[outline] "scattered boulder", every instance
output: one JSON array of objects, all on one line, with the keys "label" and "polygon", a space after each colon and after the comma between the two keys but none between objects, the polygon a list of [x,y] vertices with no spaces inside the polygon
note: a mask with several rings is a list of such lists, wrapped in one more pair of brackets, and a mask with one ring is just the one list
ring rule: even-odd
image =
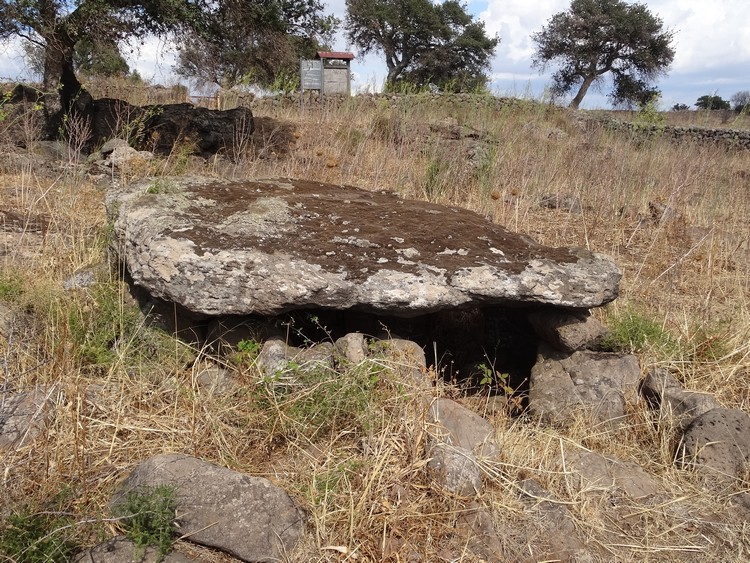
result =
[{"label": "scattered boulder", "polygon": [[580,200],[577,196],[565,195],[548,194],[543,196],[540,201],[540,206],[549,209],[557,209],[574,214],[580,214],[582,211],[582,205]]},{"label": "scattered boulder", "polygon": [[559,350],[565,352],[574,352],[597,342],[606,334],[607,330],[601,323],[586,310],[572,311],[562,309],[540,308],[531,311],[528,316],[529,321],[539,338]]},{"label": "scattered boulder", "polygon": [[641,499],[655,496],[663,491],[658,482],[636,463],[607,457],[591,451],[585,452],[574,451],[566,454],[568,466],[572,471],[577,482],[577,488],[582,491],[590,490],[594,491],[613,490],[620,491],[633,499]]},{"label": "scattered boulder", "polygon": [[441,487],[453,493],[467,497],[474,497],[483,490],[481,475],[477,460],[470,450],[445,443],[435,443],[427,453],[428,459],[427,467],[428,471]]},{"label": "scattered boulder", "polygon": [[0,451],[21,448],[43,432],[54,407],[57,391],[55,387],[38,387],[34,390],[16,393],[10,393],[0,389]]},{"label": "scattered boulder", "polygon": [[471,501],[460,513],[456,525],[458,532],[466,538],[469,549],[476,555],[481,557],[485,561],[489,563],[499,563],[506,560],[503,556],[502,542],[493,524],[492,517],[485,508],[475,501]]},{"label": "scattered boulder", "polygon": [[666,369],[658,368],[649,372],[641,383],[640,392],[646,400],[652,407],[661,409],[662,414],[668,417],[676,427],[684,429],[696,418],[711,410],[722,407],[712,394],[693,391],[684,390]]},{"label": "scattered boulder", "polygon": [[433,435],[435,440],[456,446],[486,458],[497,458],[499,454],[499,449],[494,437],[494,430],[492,425],[483,417],[450,399],[444,398],[437,398],[432,403],[428,412],[428,420],[433,426]]},{"label": "scattered boulder", "polygon": [[263,376],[271,381],[276,381],[287,371],[292,363],[299,353],[300,349],[288,345],[285,340],[278,338],[272,338],[267,340],[263,343],[259,354],[257,358],[256,365],[258,369]]},{"label": "scattered boulder", "polygon": [[392,194],[300,180],[233,181],[210,178],[160,180],[169,184],[168,193],[154,189],[152,181],[108,191],[107,207],[114,224],[113,250],[136,284],[151,295],[178,304],[196,315],[213,316],[253,314],[269,315],[315,307],[409,317],[446,309],[487,305],[547,304],[561,307],[586,308],[601,305],[617,297],[621,272],[610,258],[581,249],[543,247],[525,236],[515,234],[465,209],[400,199]]},{"label": "scattered boulder", "polygon": [[686,429],[678,451],[679,456],[683,464],[720,480],[740,478],[746,478],[750,456],[750,416],[742,410],[737,409],[715,408],[695,418]]},{"label": "scattered boulder", "polygon": [[555,501],[553,495],[534,479],[524,479],[519,485],[522,492],[522,499],[540,517],[539,522],[543,531],[543,553],[536,556],[541,555],[543,560],[565,561],[578,560],[575,556],[586,553],[586,545],[579,537],[573,517],[565,505]]},{"label": "scattered boulder", "polygon": [[541,344],[537,362],[531,371],[529,406],[532,413],[548,422],[566,424],[575,410],[583,410],[596,422],[616,426],[624,422],[626,399],[635,398],[640,374],[640,369],[637,358],[633,355],[622,356],[615,354],[587,351],[577,351],[570,355],[552,350],[549,346]]},{"label": "scattered boulder", "polygon": [[337,339],[335,343],[335,348],[339,361],[343,361],[345,364],[356,365],[365,360],[369,353],[366,335],[358,333],[348,333],[344,336]]},{"label": "scattered boulder", "polygon": [[303,532],[304,515],[287,493],[264,478],[245,475],[183,454],[158,455],[140,463],[121,485],[111,502],[113,508],[123,502],[128,492],[144,487],[173,486],[175,490],[177,520],[180,534],[192,542],[221,550],[244,561],[278,561],[293,548]]}]

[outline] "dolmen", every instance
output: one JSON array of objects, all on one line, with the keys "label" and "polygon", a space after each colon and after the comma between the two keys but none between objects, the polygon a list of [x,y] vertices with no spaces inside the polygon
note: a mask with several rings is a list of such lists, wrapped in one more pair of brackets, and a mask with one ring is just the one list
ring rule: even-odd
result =
[{"label": "dolmen", "polygon": [[115,253],[134,283],[154,297],[178,305],[200,318],[233,315],[277,315],[295,310],[316,308],[357,311],[401,317],[411,317],[455,308],[543,305],[577,310],[600,306],[617,298],[621,273],[610,257],[580,249],[546,247],[491,222],[476,213],[461,208],[403,199],[392,193],[300,180],[231,180],[189,177],[148,180],[108,191],[107,209],[113,226]]}]

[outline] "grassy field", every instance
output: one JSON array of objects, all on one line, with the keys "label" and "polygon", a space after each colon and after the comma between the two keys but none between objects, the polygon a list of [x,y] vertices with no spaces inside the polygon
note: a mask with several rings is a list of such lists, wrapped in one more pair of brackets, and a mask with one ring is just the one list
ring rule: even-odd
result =
[{"label": "grassy field", "polygon": [[[0,509],[6,532],[22,522],[39,531],[35,537],[53,537],[80,546],[114,534],[121,524],[113,520],[106,506],[117,482],[140,460],[161,452],[182,452],[252,474],[267,476],[290,492],[309,514],[307,537],[288,561],[473,561],[457,528],[464,502],[431,486],[422,458],[426,432],[419,404],[399,383],[399,363],[389,359],[366,361],[344,377],[323,371],[309,376],[314,395],[300,392],[282,396],[264,384],[254,366],[252,344],[225,362],[240,388],[228,396],[215,394],[198,383],[207,355],[145,325],[123,283],[105,267],[95,269],[101,282],[86,290],[64,291],[63,282],[79,269],[105,264],[108,229],[103,206],[103,180],[90,177],[73,149],[63,166],[41,165],[34,159],[0,154],[0,209],[5,213],[0,300],[16,317],[0,339],[1,386],[14,391],[45,385],[57,402],[45,432],[34,441],[0,457],[3,491]],[[255,111],[259,129],[242,152],[206,162],[188,158],[190,146],[177,147],[169,157],[130,165],[119,180],[128,183],[148,175],[215,174],[238,178],[293,177],[396,191],[404,197],[462,206],[550,246],[580,246],[612,256],[624,271],[620,299],[595,313],[620,336],[622,346],[637,352],[643,369],[666,367],[686,388],[713,393],[724,406],[750,410],[750,152],[637,138],[582,126],[563,110],[526,101],[500,111],[480,97],[473,101],[433,100],[414,96],[394,101],[353,98],[337,108],[260,105]],[[435,392],[456,398],[489,418],[495,427],[502,457],[484,466],[487,488],[477,502],[490,512],[509,561],[536,560],[545,540],[543,526],[518,496],[517,482],[533,476],[567,507],[597,561],[740,561],[749,558],[750,535],[744,520],[727,508],[748,481],[717,491],[673,464],[675,433],[641,402],[630,405],[628,426],[615,432],[595,431],[582,419],[564,431],[493,407],[486,393],[465,396],[460,389],[438,382]],[[664,485],[665,500],[645,506],[633,504],[627,526],[609,504],[607,492],[575,490],[565,469],[561,450],[584,448],[636,462]],[[539,206],[543,195],[576,197],[581,201],[581,214]],[[181,548],[208,561],[230,561],[230,557],[180,543]],[[669,208],[668,221],[652,215],[661,205]]]}]

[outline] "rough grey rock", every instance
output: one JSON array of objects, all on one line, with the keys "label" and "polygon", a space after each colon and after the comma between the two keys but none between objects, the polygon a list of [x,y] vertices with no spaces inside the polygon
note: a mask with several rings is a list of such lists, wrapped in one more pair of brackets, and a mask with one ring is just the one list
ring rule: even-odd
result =
[{"label": "rough grey rock", "polygon": [[432,431],[436,441],[447,443],[467,450],[481,457],[496,458],[499,454],[499,449],[494,437],[494,430],[491,424],[481,416],[450,399],[442,398],[437,398],[432,403],[428,412],[428,421],[434,425]]},{"label": "rough grey rock", "polygon": [[367,356],[369,352],[365,335],[361,333],[349,333],[344,336],[337,339],[335,343],[335,349],[337,353],[337,358],[351,365],[356,365],[363,361]]},{"label": "rough grey rock", "polygon": [[111,154],[115,149],[125,147],[129,147],[128,143],[125,139],[117,138],[112,138],[104,143],[99,150],[102,156],[107,156]]},{"label": "rough grey rock", "polygon": [[334,362],[335,348],[333,343],[329,342],[320,342],[309,347],[300,349],[294,359],[297,365],[299,370],[305,373],[314,372],[322,370],[326,371],[334,369]]},{"label": "rough grey rock", "polygon": [[240,387],[240,383],[232,374],[229,370],[209,362],[202,362],[194,368],[198,385],[202,389],[212,395],[219,396],[230,394],[235,391]]},{"label": "rough grey rock", "polygon": [[741,478],[747,476],[747,468],[750,461],[750,416],[740,409],[715,408],[694,419],[685,431],[678,453],[686,466],[694,468],[705,474],[722,479]]},{"label": "rough grey rock", "polygon": [[427,464],[428,471],[437,482],[448,491],[464,496],[474,496],[482,492],[483,488],[480,470],[476,459],[472,452],[464,448],[444,443],[435,443],[428,453],[429,460]]},{"label": "rough grey rock", "polygon": [[570,311],[557,309],[545,308],[531,311],[528,316],[529,321],[537,334],[541,339],[560,351],[574,352],[596,342],[605,334],[607,329],[594,317],[587,311]]},{"label": "rough grey rock", "polygon": [[[409,340],[397,338],[378,341],[373,344],[373,353],[381,355],[388,361],[389,365],[400,378],[404,382],[417,388],[422,391],[432,390],[432,383],[427,376],[427,366],[424,350],[416,343]],[[426,394],[424,400],[430,400]]]},{"label": "rough grey rock", "polygon": [[238,314],[274,315],[293,310],[315,307],[356,310],[407,317],[451,308],[490,305],[546,304],[574,308],[596,307],[617,298],[621,272],[610,258],[581,249],[549,248],[499,226],[468,210],[397,198],[393,194],[298,180],[233,181],[211,178],[160,179],[169,190],[154,190],[152,182],[135,183],[124,189],[111,189],[106,196],[108,212],[113,222],[113,250],[126,267],[134,283],[155,297],[176,303],[195,314],[211,316]]},{"label": "rough grey rock", "polygon": [[540,206],[544,208],[553,209],[559,209],[574,214],[580,214],[582,210],[581,200],[577,196],[548,194],[543,196],[540,201]]},{"label": "rough grey rock", "polygon": [[111,502],[113,507],[120,503],[128,492],[144,487],[175,486],[176,511],[179,533],[192,542],[222,550],[244,561],[279,561],[296,544],[303,531],[303,513],[295,505],[287,493],[264,478],[248,476],[183,454],[156,455],[139,464],[121,485]]},{"label": "rough grey rock", "polygon": [[641,384],[640,392],[652,407],[661,409],[663,414],[672,419],[674,424],[679,428],[684,429],[697,417],[713,409],[721,408],[721,404],[711,394],[682,389],[679,383],[664,369],[656,369],[649,372]]},{"label": "rough grey rock", "polygon": [[32,440],[44,430],[56,399],[57,391],[55,387],[49,388],[39,387],[33,390],[17,393],[8,393],[0,388],[0,451],[22,447]]},{"label": "rough grey rock", "polygon": [[586,549],[585,543],[580,539],[572,515],[564,504],[556,503],[553,495],[533,479],[524,479],[519,485],[523,493],[522,498],[539,517],[538,522],[544,532],[543,542],[545,549],[544,553],[540,554],[544,560],[569,561],[577,555],[585,553]]},{"label": "rough grey rock", "polygon": [[567,422],[574,411],[582,409],[595,421],[615,426],[624,421],[626,400],[635,398],[640,377],[640,369],[637,358],[632,355],[620,355],[579,350],[571,355],[555,351],[542,343],[540,347],[537,363],[532,367],[529,396],[529,406],[532,413],[546,421],[563,424]]},{"label": "rough grey rock", "polygon": [[256,365],[260,372],[267,378],[274,381],[279,379],[290,367],[299,353],[300,349],[287,345],[283,339],[277,338],[272,338],[265,341],[257,358]]},{"label": "rough grey rock", "polygon": [[499,563],[506,560],[503,556],[502,542],[493,524],[492,518],[485,508],[475,501],[471,501],[468,505],[461,510],[457,522],[457,531],[466,538],[469,549],[488,563]]},{"label": "rough grey rock", "polygon": [[80,553],[74,559],[74,563],[192,563],[197,563],[201,560],[176,552],[171,552],[160,558],[157,549],[150,547],[144,549],[136,547],[133,542],[122,536],[118,536]]},{"label": "rough grey rock", "polygon": [[603,456],[594,452],[576,452],[567,453],[568,467],[573,471],[578,490],[590,490],[597,491],[615,489],[621,491],[633,499],[641,499],[654,496],[664,491],[658,482],[636,463]]},{"label": "rough grey rock", "polygon": [[152,160],[154,158],[154,154],[149,151],[139,151],[129,146],[125,145],[114,148],[105,159],[97,162],[100,166],[121,168],[137,160],[148,161]]}]

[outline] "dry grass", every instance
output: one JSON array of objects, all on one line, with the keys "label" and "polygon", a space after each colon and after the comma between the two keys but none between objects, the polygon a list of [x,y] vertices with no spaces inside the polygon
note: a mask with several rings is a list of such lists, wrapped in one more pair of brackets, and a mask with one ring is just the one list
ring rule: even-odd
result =
[{"label": "dry grass", "polygon": [[[94,543],[97,533],[113,534],[115,525],[107,520],[107,502],[116,483],[140,460],[157,453],[182,452],[253,474],[267,476],[287,489],[309,513],[307,536],[288,561],[473,561],[459,528],[468,503],[436,488],[426,473],[423,453],[428,429],[421,404],[400,382],[397,364],[383,360],[356,367],[347,380],[356,381],[356,369],[378,376],[374,388],[357,388],[368,406],[323,432],[314,414],[294,407],[305,404],[304,395],[280,396],[266,390],[252,364],[233,363],[228,366],[241,386],[228,395],[217,395],[198,384],[198,358],[203,354],[142,325],[122,283],[102,272],[101,290],[62,291],[62,282],[78,269],[105,261],[103,191],[74,167],[41,173],[34,166],[20,164],[0,178],[0,209],[22,218],[20,231],[5,228],[0,288],[18,288],[3,297],[29,318],[0,344],[2,385],[15,390],[52,384],[57,406],[42,437],[2,458],[3,513],[21,505],[66,511],[77,521],[96,520],[74,528],[76,541]],[[499,111],[484,104],[422,103],[416,97],[395,104],[353,99],[340,108],[263,108],[255,112],[263,125],[238,162],[208,162],[207,171],[238,177],[288,176],[395,191],[405,196],[466,207],[549,245],[578,245],[613,256],[624,271],[621,299],[597,314],[610,323],[634,307],[669,333],[676,345],[668,350],[646,345],[639,351],[642,367],[667,366],[689,388],[712,392],[724,405],[750,410],[750,307],[750,249],[750,154],[687,144],[635,140],[602,130],[581,130],[563,111],[533,104]],[[485,397],[461,399],[494,423],[502,458],[482,462],[487,489],[476,501],[490,513],[510,561],[541,560],[548,534],[538,513],[519,496],[518,481],[533,476],[569,510],[577,529],[601,561],[738,561],[750,558],[747,526],[726,508],[740,489],[705,489],[698,477],[674,467],[674,433],[641,403],[630,405],[629,424],[617,432],[597,429],[580,420],[565,431],[492,410]],[[567,452],[589,450],[637,462],[664,486],[665,494],[647,503],[627,499],[614,490],[577,488],[565,463]],[[540,197],[548,194],[579,197],[583,211],[578,214],[539,207]],[[122,181],[169,170],[174,159],[124,170]],[[662,203],[680,213],[675,220],[652,219],[648,203]],[[228,557],[185,545],[205,561],[229,561]],[[95,332],[114,331],[103,350],[92,339]],[[322,373],[319,385],[324,389],[341,376]],[[459,397],[458,390],[440,385],[437,392]]]}]

